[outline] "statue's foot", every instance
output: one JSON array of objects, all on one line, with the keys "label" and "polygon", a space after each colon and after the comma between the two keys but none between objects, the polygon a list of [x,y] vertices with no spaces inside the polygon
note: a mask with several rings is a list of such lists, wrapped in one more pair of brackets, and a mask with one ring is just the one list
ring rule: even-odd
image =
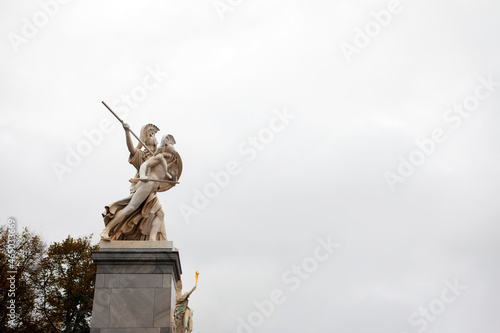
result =
[{"label": "statue's foot", "polygon": [[152,231],[149,236],[148,241],[155,241],[157,240],[158,232]]},{"label": "statue's foot", "polygon": [[108,241],[110,241],[110,238],[108,233],[104,231],[103,231],[100,236],[101,236],[101,240]]}]

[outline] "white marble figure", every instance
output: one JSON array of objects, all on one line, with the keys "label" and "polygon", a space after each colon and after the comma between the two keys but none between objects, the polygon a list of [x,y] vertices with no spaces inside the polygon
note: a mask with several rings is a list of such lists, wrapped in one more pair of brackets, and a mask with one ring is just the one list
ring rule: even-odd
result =
[{"label": "white marble figure", "polygon": [[[164,136],[160,145],[153,156],[148,150],[141,150],[142,144],[134,147],[129,134],[130,130],[128,125],[124,124],[127,140],[127,146],[130,152],[129,162],[138,170],[135,178],[131,180],[132,184],[130,196],[107,206],[104,215],[105,228],[101,234],[102,240],[166,240],[166,234],[164,224],[164,214],[158,199],[156,193],[168,190],[174,186],[182,171],[182,162],[179,155],[174,148],[175,140],[172,135]],[[155,133],[159,130],[156,126],[149,124],[141,129],[141,139],[151,152],[156,146]]]}]

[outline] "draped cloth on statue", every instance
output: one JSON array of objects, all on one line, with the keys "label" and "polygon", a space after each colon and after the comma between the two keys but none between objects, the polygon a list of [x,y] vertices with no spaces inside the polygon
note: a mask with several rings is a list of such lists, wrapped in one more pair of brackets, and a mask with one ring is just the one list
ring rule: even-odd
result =
[{"label": "draped cloth on statue", "polygon": [[188,298],[190,295],[190,293],[186,293],[176,299],[176,305],[174,313],[174,323],[175,329],[174,333],[188,333],[192,332],[193,326],[193,314],[192,310],[188,306]]},{"label": "draped cloth on statue", "polygon": [[[156,212],[162,208],[157,197],[156,190],[151,193],[144,202],[139,205],[139,207],[130,214],[120,223],[110,230],[110,236],[111,240],[149,240],[149,236],[151,231],[152,225]],[[107,225],[117,212],[126,207],[130,201],[132,196],[115,202],[110,205],[105,207],[105,212],[102,214],[104,219],[105,225]],[[157,235],[156,240],[166,240],[166,232],[164,224],[163,222]]]},{"label": "draped cloth on statue", "polygon": [[[130,154],[128,161],[131,165],[133,165],[136,170],[136,174],[135,174],[134,178],[140,178],[139,175],[140,166],[148,159],[152,156],[148,151],[144,151],[137,149],[135,152]],[[136,184],[132,183],[131,188],[131,192],[132,194],[135,190],[135,185]]]}]

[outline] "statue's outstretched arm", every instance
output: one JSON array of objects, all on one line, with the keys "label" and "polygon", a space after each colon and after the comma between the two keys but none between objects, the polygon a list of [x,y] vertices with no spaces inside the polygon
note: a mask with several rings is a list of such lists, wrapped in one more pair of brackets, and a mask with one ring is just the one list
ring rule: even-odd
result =
[{"label": "statue's outstretched arm", "polygon": [[190,296],[195,289],[196,289],[197,285],[196,283],[195,285],[187,294],[187,296]]},{"label": "statue's outstretched arm", "polygon": [[134,145],[131,138],[130,131],[130,127],[128,124],[124,123],[123,122],[123,126],[125,131],[126,137],[126,141],[127,147],[131,155],[133,155],[136,153],[137,149]]}]

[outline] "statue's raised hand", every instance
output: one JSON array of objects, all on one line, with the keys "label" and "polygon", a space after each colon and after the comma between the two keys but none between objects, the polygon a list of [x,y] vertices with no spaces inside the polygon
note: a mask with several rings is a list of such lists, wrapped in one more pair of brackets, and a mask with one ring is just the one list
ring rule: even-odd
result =
[{"label": "statue's raised hand", "polygon": [[125,130],[126,131],[130,131],[130,127],[127,123],[123,123],[123,127]]}]

